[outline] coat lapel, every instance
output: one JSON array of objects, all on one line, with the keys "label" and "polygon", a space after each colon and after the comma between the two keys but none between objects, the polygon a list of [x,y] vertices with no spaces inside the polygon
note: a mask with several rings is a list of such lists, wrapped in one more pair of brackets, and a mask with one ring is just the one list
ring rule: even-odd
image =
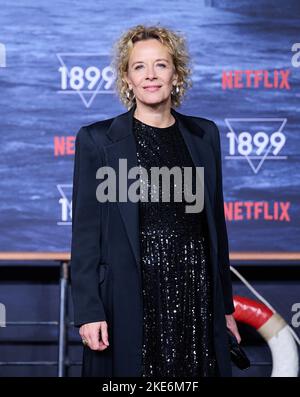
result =
[{"label": "coat lapel", "polygon": [[[211,164],[214,155],[210,146],[203,139],[205,132],[199,125],[192,121],[192,118],[184,115],[171,108],[171,114],[178,120],[178,125],[191,156],[195,166],[204,167],[205,172],[204,199],[210,232],[214,234],[214,230],[211,229],[213,224],[211,202],[213,198],[213,185],[215,177]],[[133,167],[138,166],[137,157],[137,149],[135,139],[133,133],[133,116],[136,106],[135,104],[129,111],[114,118],[113,122],[107,132],[108,137],[112,143],[105,146],[105,150],[107,159],[107,165],[113,168],[116,172],[117,182],[119,179],[119,159],[127,159],[127,172]],[[132,249],[135,257],[139,272],[141,272],[140,263],[139,228],[139,204],[129,201],[123,202],[117,201],[117,202]],[[134,182],[134,180],[128,180],[128,186]],[[117,198],[119,193],[119,187],[117,183]]]}]

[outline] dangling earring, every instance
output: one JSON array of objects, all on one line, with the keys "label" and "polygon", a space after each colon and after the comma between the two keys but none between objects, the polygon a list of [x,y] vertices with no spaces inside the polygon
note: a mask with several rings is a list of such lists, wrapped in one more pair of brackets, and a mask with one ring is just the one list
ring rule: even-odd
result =
[{"label": "dangling earring", "polygon": [[[173,85],[173,89],[171,93],[173,95],[174,95],[178,94],[180,90],[178,85]],[[175,93],[174,90],[174,86],[175,88]]]},{"label": "dangling earring", "polygon": [[126,91],[126,96],[128,100],[132,100],[131,99],[133,100],[135,97],[134,93],[132,99],[131,96],[130,92],[132,91],[133,93],[133,90],[129,90],[131,89],[127,90]]}]

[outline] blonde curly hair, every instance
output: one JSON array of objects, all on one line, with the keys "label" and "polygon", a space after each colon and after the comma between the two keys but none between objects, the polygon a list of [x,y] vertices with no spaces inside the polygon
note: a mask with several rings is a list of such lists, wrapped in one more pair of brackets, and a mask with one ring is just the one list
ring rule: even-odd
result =
[{"label": "blonde curly hair", "polygon": [[135,97],[130,94],[129,87],[127,82],[124,77],[125,74],[128,70],[128,64],[131,51],[136,42],[153,38],[158,40],[167,47],[172,57],[173,62],[178,78],[176,90],[172,90],[171,97],[171,102],[172,106],[177,107],[181,105],[184,96],[188,88],[192,86],[192,82],[190,78],[191,72],[191,68],[189,67],[190,59],[187,49],[185,37],[181,34],[176,33],[170,29],[158,25],[154,26],[146,26],[141,24],[131,28],[121,35],[121,37],[114,43],[112,55],[113,59],[111,64],[116,78],[115,86],[116,92],[122,103],[126,106],[128,110],[136,103]]}]

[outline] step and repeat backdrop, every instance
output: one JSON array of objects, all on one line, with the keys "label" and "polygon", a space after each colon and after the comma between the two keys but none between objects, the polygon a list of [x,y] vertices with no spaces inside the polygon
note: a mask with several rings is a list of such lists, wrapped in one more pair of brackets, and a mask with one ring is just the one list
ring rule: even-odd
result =
[{"label": "step and repeat backdrop", "polygon": [[75,136],[82,125],[113,117],[126,111],[115,93],[115,78],[111,65],[112,44],[127,28],[139,24],[161,24],[184,34],[187,40],[192,61],[193,85],[178,112],[213,119],[218,125],[221,135],[225,209],[231,251],[272,252],[299,252],[300,230],[300,41],[300,2],[288,0],[284,2],[266,0],[256,1],[196,1],[188,0],[176,2],[161,0],[156,7],[144,0],[127,1],[115,0],[109,2],[92,0],[46,1],[21,0],[16,2],[0,0],[0,146],[1,150],[0,177],[0,251],[69,251],[71,238],[72,185]]}]

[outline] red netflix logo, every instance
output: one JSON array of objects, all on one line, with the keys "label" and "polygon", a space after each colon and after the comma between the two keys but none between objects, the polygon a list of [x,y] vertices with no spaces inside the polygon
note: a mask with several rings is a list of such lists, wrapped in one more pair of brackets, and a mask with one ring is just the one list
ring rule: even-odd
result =
[{"label": "red netflix logo", "polygon": [[290,90],[289,78],[290,74],[290,70],[283,70],[275,70],[271,72],[267,70],[247,70],[243,71],[241,70],[223,71],[222,76],[222,89],[224,90],[228,89],[259,88],[271,89]]},{"label": "red netflix logo", "polygon": [[74,155],[75,153],[75,136],[55,136],[54,139],[54,156],[59,156]]},{"label": "red netflix logo", "polygon": [[290,222],[291,220],[288,211],[290,207],[291,203],[289,202],[279,202],[253,201],[234,201],[232,202],[226,202],[224,205],[225,216],[226,220],[231,221],[257,220],[261,220],[277,222]]}]

